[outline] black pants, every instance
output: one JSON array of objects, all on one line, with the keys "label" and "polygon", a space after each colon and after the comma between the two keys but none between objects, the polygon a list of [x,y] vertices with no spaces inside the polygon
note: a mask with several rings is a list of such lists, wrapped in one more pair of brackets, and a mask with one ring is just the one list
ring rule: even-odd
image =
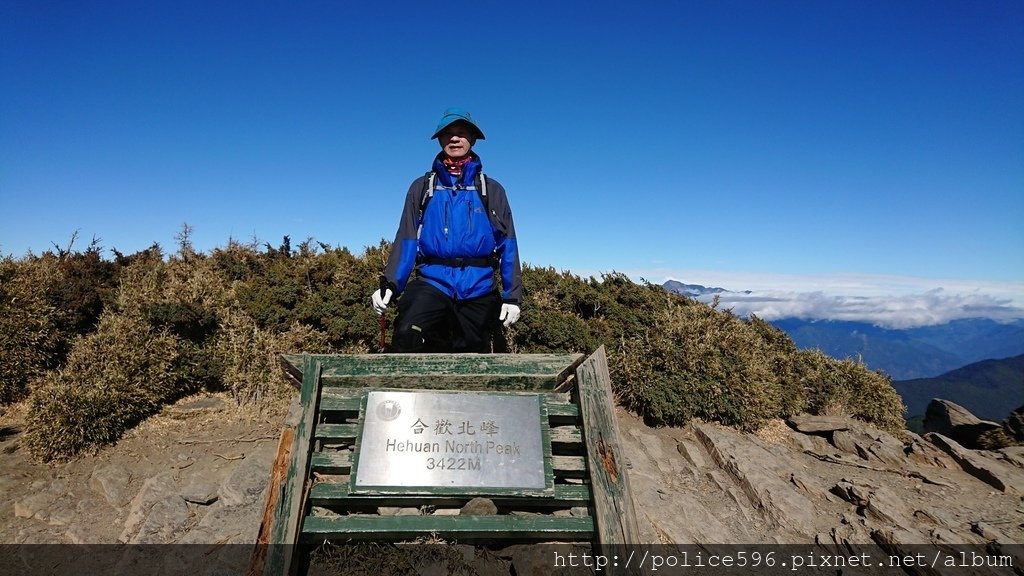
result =
[{"label": "black pants", "polygon": [[496,291],[482,297],[468,300],[454,300],[422,279],[415,279],[409,283],[398,301],[398,311],[390,352],[404,353],[423,352],[471,352],[486,353],[491,352],[491,339],[497,325],[501,301]]}]

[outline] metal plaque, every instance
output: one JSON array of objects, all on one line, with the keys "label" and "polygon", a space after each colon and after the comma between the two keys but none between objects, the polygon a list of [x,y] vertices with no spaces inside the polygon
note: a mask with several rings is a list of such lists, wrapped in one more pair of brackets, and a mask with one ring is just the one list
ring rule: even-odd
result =
[{"label": "metal plaque", "polygon": [[465,394],[436,392],[370,391],[367,396],[353,489],[364,487],[459,487],[545,489],[545,474],[540,417],[540,398],[536,395]]}]

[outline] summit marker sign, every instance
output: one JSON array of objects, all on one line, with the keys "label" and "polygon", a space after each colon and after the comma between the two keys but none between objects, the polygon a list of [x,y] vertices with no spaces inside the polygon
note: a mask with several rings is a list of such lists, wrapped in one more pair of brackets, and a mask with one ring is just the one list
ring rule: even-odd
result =
[{"label": "summit marker sign", "polygon": [[534,394],[464,394],[440,392],[372,391],[367,394],[363,424],[352,487],[354,492],[386,488],[451,488],[544,490],[548,485],[543,449],[540,398]]}]

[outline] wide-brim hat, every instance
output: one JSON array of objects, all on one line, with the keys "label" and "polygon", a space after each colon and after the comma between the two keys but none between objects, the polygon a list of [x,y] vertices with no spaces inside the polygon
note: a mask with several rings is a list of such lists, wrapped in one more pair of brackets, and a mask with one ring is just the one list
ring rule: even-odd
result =
[{"label": "wide-brim hat", "polygon": [[462,121],[470,125],[475,131],[477,140],[483,140],[485,137],[482,131],[473,120],[469,112],[461,108],[448,108],[443,114],[431,139],[436,139],[443,130],[450,125],[456,122]]}]

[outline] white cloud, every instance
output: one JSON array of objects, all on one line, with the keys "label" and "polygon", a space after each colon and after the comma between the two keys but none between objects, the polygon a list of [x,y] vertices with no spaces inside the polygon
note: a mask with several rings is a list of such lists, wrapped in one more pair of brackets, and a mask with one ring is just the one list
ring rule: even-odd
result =
[{"label": "white cloud", "polygon": [[[988,318],[1001,321],[1024,318],[1024,309],[1012,305],[1009,300],[996,298],[986,294],[966,294],[948,293],[940,288],[925,293],[894,296],[856,296],[834,295],[818,292],[755,291],[750,293],[722,293],[719,298],[719,308],[731,308],[736,315],[746,316],[752,313],[767,320],[790,317],[868,322],[890,328],[906,328],[947,323],[951,320],[969,318]],[[702,296],[700,300],[711,303],[713,296]]]},{"label": "white cloud", "polygon": [[[634,278],[643,277],[659,284],[671,278],[685,283],[724,288],[733,291],[719,295],[719,308],[730,308],[739,316],[754,314],[767,320],[790,317],[868,322],[890,328],[905,328],[946,323],[951,320],[969,318],[987,318],[1002,321],[1024,318],[1024,283],[963,281],[864,275],[831,275],[813,276],[697,271],[649,271],[628,274]],[[711,302],[713,297],[705,296],[702,301]]]}]

